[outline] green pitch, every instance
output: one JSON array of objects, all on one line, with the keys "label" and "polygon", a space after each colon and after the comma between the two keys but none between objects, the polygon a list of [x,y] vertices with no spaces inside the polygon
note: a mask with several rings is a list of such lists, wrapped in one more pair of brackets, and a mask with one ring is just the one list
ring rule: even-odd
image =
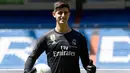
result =
[{"label": "green pitch", "polygon": [[24,4],[24,0],[0,0],[0,4]]}]

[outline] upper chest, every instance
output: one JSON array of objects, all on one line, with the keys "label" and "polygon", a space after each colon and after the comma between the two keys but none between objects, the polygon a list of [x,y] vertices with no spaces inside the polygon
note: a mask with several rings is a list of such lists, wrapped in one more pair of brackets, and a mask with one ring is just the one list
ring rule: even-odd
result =
[{"label": "upper chest", "polygon": [[61,34],[52,34],[48,36],[47,39],[47,44],[49,45],[58,44],[65,45],[69,45],[78,46],[80,43],[80,37],[72,34],[65,34],[67,35]]}]

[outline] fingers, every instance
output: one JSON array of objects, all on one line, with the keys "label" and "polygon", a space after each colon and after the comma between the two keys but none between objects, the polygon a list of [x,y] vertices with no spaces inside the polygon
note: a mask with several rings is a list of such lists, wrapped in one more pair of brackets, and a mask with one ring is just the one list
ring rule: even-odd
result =
[{"label": "fingers", "polygon": [[90,59],[89,65],[93,65],[93,61],[94,60]]}]

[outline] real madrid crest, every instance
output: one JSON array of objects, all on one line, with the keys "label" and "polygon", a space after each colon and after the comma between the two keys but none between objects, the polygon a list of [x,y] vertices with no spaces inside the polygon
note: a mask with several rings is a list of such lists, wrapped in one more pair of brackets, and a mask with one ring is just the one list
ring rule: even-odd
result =
[{"label": "real madrid crest", "polygon": [[76,45],[76,39],[73,39],[72,42],[73,45]]}]

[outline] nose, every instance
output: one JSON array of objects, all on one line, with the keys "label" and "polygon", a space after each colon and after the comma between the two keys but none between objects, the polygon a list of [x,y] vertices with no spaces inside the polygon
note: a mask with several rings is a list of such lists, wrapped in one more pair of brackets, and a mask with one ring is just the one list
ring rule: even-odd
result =
[{"label": "nose", "polygon": [[62,13],[62,17],[66,16],[65,15],[65,13]]}]

